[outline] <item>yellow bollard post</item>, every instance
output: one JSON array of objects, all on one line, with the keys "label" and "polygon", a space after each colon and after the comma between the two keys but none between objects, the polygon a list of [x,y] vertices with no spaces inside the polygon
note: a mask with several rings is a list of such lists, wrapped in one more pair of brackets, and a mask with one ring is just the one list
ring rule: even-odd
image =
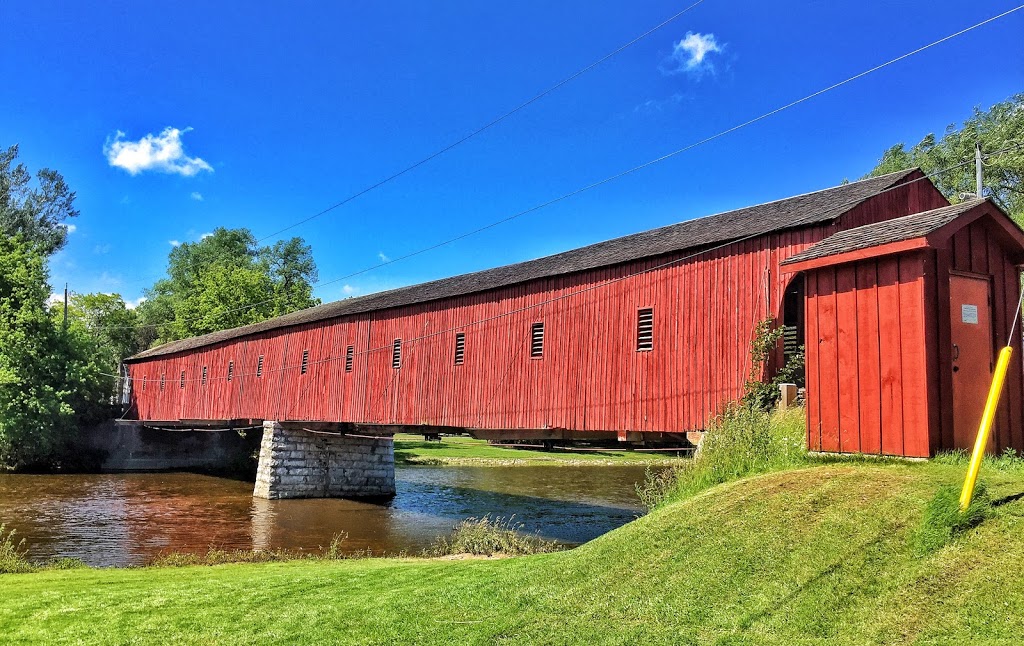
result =
[{"label": "yellow bollard post", "polygon": [[1002,388],[1012,352],[1012,348],[1008,346],[1001,349],[993,377],[972,455],[960,498],[960,508],[962,512],[970,505],[973,495],[982,460],[984,456],[1001,393]]}]

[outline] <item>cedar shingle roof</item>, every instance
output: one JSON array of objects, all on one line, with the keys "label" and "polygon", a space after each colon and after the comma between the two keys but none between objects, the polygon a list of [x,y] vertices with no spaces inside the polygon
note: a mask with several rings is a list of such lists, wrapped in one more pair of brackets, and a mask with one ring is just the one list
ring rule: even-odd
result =
[{"label": "cedar shingle roof", "polygon": [[232,339],[281,328],[485,291],[542,278],[569,274],[760,235],[832,221],[867,199],[908,179],[918,169],[909,169],[814,192],[714,215],[707,216],[598,243],[547,257],[325,304],[249,325],[168,343],[135,355],[126,361],[133,361],[190,350]]},{"label": "cedar shingle roof", "polygon": [[803,261],[821,258],[926,236],[951,222],[962,214],[985,202],[985,199],[973,199],[962,203],[892,219],[838,232],[783,261],[781,266]]}]

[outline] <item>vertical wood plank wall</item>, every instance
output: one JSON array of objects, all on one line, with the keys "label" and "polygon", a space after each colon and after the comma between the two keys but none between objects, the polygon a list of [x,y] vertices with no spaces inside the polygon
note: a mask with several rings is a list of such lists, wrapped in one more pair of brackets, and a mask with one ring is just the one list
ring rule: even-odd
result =
[{"label": "vertical wood plank wall", "polygon": [[[1020,280],[1017,270],[1003,250],[996,232],[984,221],[978,221],[956,233],[952,238],[948,253],[940,256],[940,261],[944,260],[950,264],[940,264],[939,271],[963,271],[990,277],[991,287],[993,326],[993,355],[1006,344],[1020,294]],[[1024,399],[1024,384],[1020,338],[1018,333],[1012,341],[1014,359],[1008,372],[997,414],[994,435],[995,447],[1008,447],[1024,451],[1024,413],[1018,404]],[[944,317],[947,324],[939,347],[943,354],[943,361],[948,362],[945,352],[949,347],[948,313],[949,294],[947,289],[938,296],[945,305]],[[947,416],[942,419],[942,447],[953,447],[952,418]],[[949,378],[942,379],[940,393],[943,398],[952,398],[952,376],[943,374]]]},{"label": "vertical wood plank wall", "polygon": [[[739,397],[750,370],[749,345],[757,321],[778,315],[783,293],[793,276],[781,270],[778,263],[836,231],[945,205],[945,201],[928,182],[918,182],[867,200],[832,225],[797,228],[744,241],[659,269],[655,267],[688,254],[649,259],[418,305],[351,316],[267,332],[185,352],[128,364],[133,379],[133,416],[145,420],[254,418],[505,429],[550,428],[584,431],[683,431],[702,428],[725,404]],[[819,409],[829,421],[817,435],[847,447],[869,448],[840,429],[869,414],[838,407],[838,402]],[[646,307],[654,310],[654,350],[636,351],[637,309]],[[841,350],[848,361],[861,352],[844,343],[859,330],[844,324],[839,330],[833,317],[825,352]],[[530,358],[530,325],[543,321],[545,334],[543,357]],[[902,299],[895,284],[899,273],[879,274],[878,298]],[[455,331],[466,333],[464,364],[454,365]],[[821,305],[848,313],[855,304],[846,295]],[[402,366],[392,369],[392,343],[402,338]],[[346,347],[354,346],[353,370],[345,372]],[[904,414],[879,402],[881,416]],[[302,353],[309,350],[308,372],[300,372]],[[844,289],[857,282],[857,276],[843,276]],[[816,324],[813,311],[807,311],[808,330]],[[227,381],[227,365],[234,361],[233,379]],[[204,365],[209,373],[205,386],[200,378]],[[263,356],[263,370],[256,376],[258,358]],[[882,438],[896,447],[903,439]],[[179,385],[182,370],[187,375],[184,389]],[[808,361],[821,349],[808,348]],[[159,390],[160,374],[165,374],[164,391]],[[889,397],[902,401],[899,391]]]},{"label": "vertical wood plank wall", "polygon": [[[948,248],[886,257],[813,270],[807,274],[806,328],[808,444],[812,450],[926,457],[940,450],[954,448],[950,347],[949,270],[967,272],[991,279],[993,330],[993,357],[1006,342],[1020,292],[1018,273],[990,224],[980,220],[954,234]],[[1008,372],[996,420],[994,447],[1024,450],[1024,379],[1019,334],[1012,340],[1015,359]]]},{"label": "vertical wood plank wall", "polygon": [[808,442],[811,449],[829,452],[855,452],[926,457],[929,453],[929,396],[925,355],[925,252],[911,255],[893,256],[813,270],[807,273],[807,320],[815,323],[807,326],[807,374],[818,378],[807,386]]}]

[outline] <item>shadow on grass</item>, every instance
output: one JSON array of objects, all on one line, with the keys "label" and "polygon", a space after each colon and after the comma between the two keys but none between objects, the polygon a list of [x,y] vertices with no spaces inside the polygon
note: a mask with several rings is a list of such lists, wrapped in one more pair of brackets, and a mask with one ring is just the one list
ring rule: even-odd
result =
[{"label": "shadow on grass", "polygon": [[994,507],[999,507],[1019,500],[1024,499],[1024,492],[1010,495],[992,501],[991,506]]}]

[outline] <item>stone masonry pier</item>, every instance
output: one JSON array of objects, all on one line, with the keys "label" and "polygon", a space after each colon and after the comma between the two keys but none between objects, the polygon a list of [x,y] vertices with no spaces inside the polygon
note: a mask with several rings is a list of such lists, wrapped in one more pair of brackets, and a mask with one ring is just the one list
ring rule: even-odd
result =
[{"label": "stone masonry pier", "polygon": [[392,437],[373,437],[317,432],[285,426],[276,421],[265,421],[259,459],[254,496],[267,499],[340,497],[345,498],[389,498],[395,495],[394,447]]}]

